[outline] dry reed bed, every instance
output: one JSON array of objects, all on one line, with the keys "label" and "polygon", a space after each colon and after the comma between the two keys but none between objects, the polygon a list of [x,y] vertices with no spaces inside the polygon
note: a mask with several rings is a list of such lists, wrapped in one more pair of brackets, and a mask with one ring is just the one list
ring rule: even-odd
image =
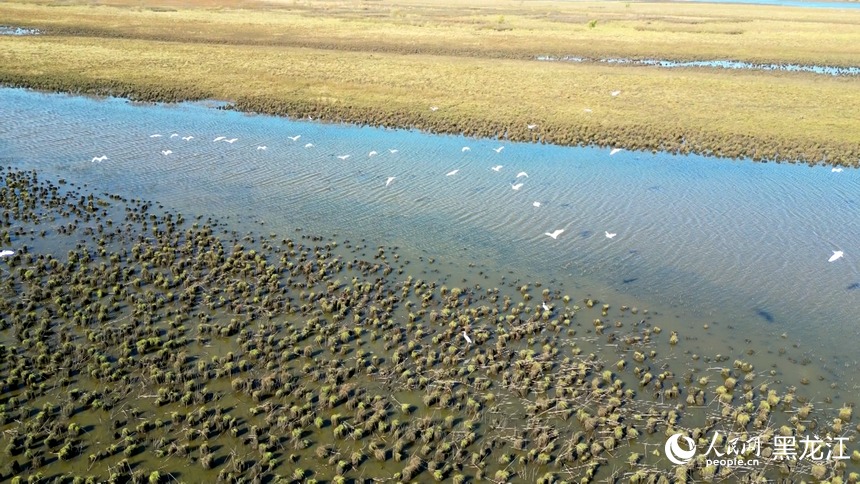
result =
[{"label": "dry reed bed", "polygon": [[[465,57],[386,54],[259,46],[194,44],[128,39],[61,37],[0,38],[0,83],[60,91],[119,95],[137,99],[170,101],[210,97],[235,101],[237,109],[298,117],[309,114],[320,119],[365,124],[418,128],[431,131],[574,145],[622,146],[627,148],[782,161],[822,162],[855,165],[860,157],[856,133],[860,131],[860,120],[842,113],[860,111],[860,99],[853,94],[858,80],[799,74],[697,70],[669,71],[656,68],[560,64]],[[525,124],[539,124],[536,130],[528,130]]]}]

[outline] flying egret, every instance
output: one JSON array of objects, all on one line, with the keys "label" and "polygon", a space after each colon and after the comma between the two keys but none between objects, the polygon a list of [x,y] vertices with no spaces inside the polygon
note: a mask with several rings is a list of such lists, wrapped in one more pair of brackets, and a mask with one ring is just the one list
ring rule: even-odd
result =
[{"label": "flying egret", "polygon": [[267,148],[267,146],[261,145],[256,147],[257,150],[266,150]]},{"label": "flying egret", "polygon": [[455,169],[445,175],[447,176],[452,176],[456,175],[459,171],[459,169]]},{"label": "flying egret", "polygon": [[523,172],[519,172],[516,176],[516,178],[525,177],[529,177],[529,176],[526,172],[522,171]]},{"label": "flying egret", "polygon": [[438,110],[439,108],[436,106],[432,106],[431,105],[430,110],[434,112]]},{"label": "flying egret", "polygon": [[105,155],[103,155],[98,157],[93,157],[91,162],[101,162],[109,158]]},{"label": "flying egret", "polygon": [[389,178],[388,176],[385,186],[387,187],[394,181],[396,177],[392,176],[390,176]]},{"label": "flying egret", "polygon": [[177,133],[173,133],[170,135],[170,139],[171,138],[179,137],[179,134]]},{"label": "flying egret", "polygon": [[308,143],[303,147],[307,148],[311,148],[314,147],[314,144],[310,143]]},{"label": "flying egret", "polygon": [[499,172],[503,167],[503,165],[498,165],[491,167],[491,171],[492,170],[496,172]]},{"label": "flying egret", "polygon": [[839,250],[841,251],[833,251],[833,255],[828,259],[828,262],[833,262],[843,257],[844,255],[843,251]]},{"label": "flying egret", "polygon": [[340,159],[340,160],[344,160],[348,159],[351,155],[347,154],[348,155],[340,155],[336,157]]},{"label": "flying egret", "polygon": [[522,181],[521,183],[512,184],[511,187],[513,190],[518,191],[523,185]]},{"label": "flying egret", "polygon": [[497,153],[501,153],[501,152],[504,148],[504,146],[501,146],[497,148],[492,149]]},{"label": "flying egret", "polygon": [[565,229],[558,229],[554,231],[550,233],[551,232],[547,232],[544,234],[554,239],[557,239],[559,235],[563,233]]},{"label": "flying egret", "polygon": [[610,152],[610,156],[612,156],[621,151],[623,151],[623,148],[613,148]]},{"label": "flying egret", "polygon": [[537,201],[534,201],[533,204],[534,207],[539,207],[541,206],[541,202]]},{"label": "flying egret", "polygon": [[471,151],[471,148],[467,146],[463,146],[461,150],[462,152],[466,152]]},{"label": "flying egret", "polygon": [[615,90],[617,91],[612,91],[611,94],[612,97],[616,97],[622,92],[619,90]]},{"label": "flying egret", "polygon": [[605,231],[605,237],[610,239],[614,238],[617,234],[618,233],[611,233],[607,231]]},{"label": "flying egret", "polygon": [[527,127],[530,130],[532,130],[536,128],[537,126],[537,124],[528,124]]},{"label": "flying egret", "polygon": [[372,157],[377,155],[379,153],[376,151],[372,151],[368,153],[368,157]]},{"label": "flying egret", "polygon": [[226,139],[226,137],[224,136],[219,136],[214,139],[213,142],[217,142]]},{"label": "flying egret", "polygon": [[463,338],[465,339],[468,344],[472,344],[473,342],[466,332],[467,331],[463,331],[462,334]]},{"label": "flying egret", "polygon": [[187,141],[191,141],[189,140],[193,139],[193,136],[189,136],[191,135],[184,137],[182,137],[182,140]]},{"label": "flying egret", "polygon": [[231,144],[238,140],[238,138],[234,138],[230,139],[225,139],[224,141]]},{"label": "flying egret", "polygon": [[153,134],[149,136],[151,137],[149,138],[155,138],[162,137],[162,135],[160,134]]},{"label": "flying egret", "polygon": [[831,172],[834,172],[839,173],[843,171],[843,168],[841,167],[835,167],[831,169]]},{"label": "flying egret", "polygon": [[169,155],[173,153],[172,150],[163,150],[162,153],[165,156]]},{"label": "flying egret", "polygon": [[396,149],[389,149],[389,152],[392,154],[394,154],[398,152],[400,150]]},{"label": "flying egret", "polygon": [[299,141],[297,140],[301,138],[301,135],[297,135],[293,136],[289,136],[287,137],[293,141]]},{"label": "flying egret", "polygon": [[6,249],[7,250],[4,250],[0,251],[0,258],[5,257],[11,256],[15,254],[15,251]]}]

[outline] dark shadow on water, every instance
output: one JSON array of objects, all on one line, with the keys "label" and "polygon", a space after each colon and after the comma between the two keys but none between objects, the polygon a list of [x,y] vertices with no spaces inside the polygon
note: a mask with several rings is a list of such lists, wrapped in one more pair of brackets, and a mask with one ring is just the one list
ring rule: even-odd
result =
[{"label": "dark shadow on water", "polygon": [[759,308],[755,309],[757,315],[766,321],[766,322],[771,323],[775,322],[775,318],[774,317],[771,313],[766,310]]},{"label": "dark shadow on water", "polygon": [[860,289],[860,282],[854,282],[846,287],[847,290],[851,291]]},{"label": "dark shadow on water", "polygon": [[638,277],[633,277],[635,278],[630,278],[624,279],[622,280],[622,284],[630,284],[638,280]]}]

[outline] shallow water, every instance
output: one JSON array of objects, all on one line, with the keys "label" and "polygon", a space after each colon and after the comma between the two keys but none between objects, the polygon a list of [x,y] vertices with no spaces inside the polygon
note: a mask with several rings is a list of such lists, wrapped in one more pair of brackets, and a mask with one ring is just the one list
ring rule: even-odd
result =
[{"label": "shallow water", "polygon": [[25,35],[38,35],[42,32],[36,29],[7,26],[0,26],[0,35],[24,36]]},{"label": "shallow water", "polygon": [[860,67],[849,67],[827,66],[792,64],[760,64],[738,61],[724,60],[678,61],[655,59],[602,58],[597,60],[574,56],[555,57],[551,56],[537,56],[536,60],[550,62],[571,62],[575,63],[588,62],[596,62],[610,64],[653,66],[664,68],[710,68],[738,70],[780,71],[791,72],[805,72],[824,75],[837,76],[855,76],[860,75]]},{"label": "shallow water", "polygon": [[792,0],[683,0],[686,1],[708,3],[747,4],[766,5],[789,7],[812,8],[841,9],[855,9],[860,8],[860,3],[854,2],[828,2],[814,1]]},{"label": "shallow water", "polygon": [[[649,308],[664,328],[679,329],[693,351],[708,354],[756,348],[762,354],[775,349],[771,341],[784,331],[821,370],[807,370],[850,389],[858,382],[847,368],[855,366],[860,275],[856,258],[860,229],[860,174],[856,169],[834,174],[830,168],[768,164],[621,151],[612,157],[606,149],[556,147],[290,120],[215,110],[203,105],[142,106],[115,99],[104,100],[3,89],[0,93],[0,152],[5,164],[41,170],[111,192],[157,200],[184,213],[216,215],[238,229],[282,233],[300,226],[308,233],[333,234],[356,242],[365,238],[371,254],[378,244],[396,245],[415,270],[456,282],[467,278],[489,286],[511,282],[558,282],[578,300],[588,294],[603,300]],[[528,172],[519,191],[510,188],[520,170]],[[844,250],[846,257],[828,264],[832,250]],[[542,235],[557,228],[566,230],[556,241]],[[239,139],[234,143],[212,142],[216,136]],[[772,365],[783,364],[775,357],[761,357]],[[108,159],[93,163],[91,158],[104,155]],[[618,233],[611,241],[603,232]],[[489,167],[504,165],[498,173]]]}]

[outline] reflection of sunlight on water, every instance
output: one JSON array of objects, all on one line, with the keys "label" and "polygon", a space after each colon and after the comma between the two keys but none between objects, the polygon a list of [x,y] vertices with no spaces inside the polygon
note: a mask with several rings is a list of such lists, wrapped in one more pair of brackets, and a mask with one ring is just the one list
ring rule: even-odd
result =
[{"label": "reflection of sunlight on water", "polygon": [[[842,372],[856,340],[856,293],[848,288],[860,282],[852,243],[860,238],[860,207],[854,202],[860,186],[857,169],[835,174],[826,168],[623,152],[610,157],[608,150],[505,143],[505,150],[497,154],[498,141],[304,122],[209,109],[195,105],[140,107],[122,100],[99,100],[3,89],[1,108],[0,143],[6,156],[20,166],[38,168],[109,191],[153,199],[186,213],[214,215],[239,229],[265,233],[304,228],[304,233],[337,234],[354,242],[394,245],[425,276],[455,281],[475,280],[485,286],[539,281],[562,285],[577,298],[590,297],[648,308],[682,331],[694,352],[742,352],[746,347],[773,348],[802,340],[801,350],[823,357],[829,371]],[[520,191],[510,189],[517,171],[529,172]],[[828,265],[827,259],[835,248],[846,250],[845,259]],[[542,235],[557,228],[566,230],[556,241]],[[212,141],[216,136],[238,137],[235,144]],[[91,158],[102,154],[109,160],[93,164]],[[611,241],[604,236],[605,230],[619,234]],[[777,337],[784,331],[791,337],[786,343]],[[490,167],[505,165],[498,173]],[[459,168],[457,176],[444,175]]]},{"label": "reflection of sunlight on water", "polygon": [[6,26],[0,26],[0,35],[22,36],[29,35],[38,35],[42,32],[36,29],[25,28]]},{"label": "reflection of sunlight on water", "polygon": [[617,64],[651,66],[666,68],[695,68],[700,67],[739,70],[756,70],[771,71],[804,72],[834,76],[853,76],[860,75],[860,67],[847,67],[789,64],[759,64],[746,62],[726,60],[692,61],[676,61],[652,59],[636,59],[614,58],[591,59],[573,56],[554,57],[550,56],[538,56],[535,60],[551,62],[572,62],[576,63],[587,62],[594,62],[610,64]]}]

